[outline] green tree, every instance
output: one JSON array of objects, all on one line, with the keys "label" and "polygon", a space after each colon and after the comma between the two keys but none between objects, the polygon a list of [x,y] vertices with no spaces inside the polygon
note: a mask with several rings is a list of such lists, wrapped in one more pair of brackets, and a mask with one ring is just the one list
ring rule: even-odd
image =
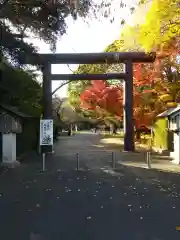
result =
[{"label": "green tree", "polygon": [[[39,0],[35,1],[31,0],[18,0],[20,1],[12,0],[4,0],[0,6],[0,21],[1,43],[1,48],[3,55],[9,59],[10,56],[13,61],[19,62],[20,54],[23,53],[30,54],[37,51],[33,45],[27,43],[22,39],[26,34],[27,38],[32,33],[38,38],[43,40],[51,45],[52,49],[55,49],[55,45],[57,40],[59,36],[63,35],[66,31],[67,26],[65,21],[67,17],[71,14],[74,19],[79,15],[83,17],[86,16],[88,11],[91,6],[92,2],[87,0],[80,1],[77,10],[77,15],[73,1],[70,5],[68,1],[55,1],[47,0],[49,1]],[[18,37],[13,34],[18,32]]]},{"label": "green tree", "polygon": [[40,84],[36,81],[36,75],[30,72],[26,72],[21,69],[18,69],[9,65],[9,63],[5,62],[1,62],[0,67],[3,71],[2,72],[2,78],[0,82],[0,102],[3,104],[7,105],[18,106],[18,109],[23,112],[29,114],[27,115],[37,116],[39,117],[42,111],[41,101],[42,97],[42,88]]},{"label": "green tree", "polygon": [[78,6],[76,5],[76,1],[57,1],[47,0],[49,1],[39,0],[35,1],[31,0],[5,0],[0,2],[0,40],[1,46],[0,51],[1,63],[0,68],[1,72],[0,91],[0,98],[2,103],[10,104],[17,106],[26,112],[38,115],[41,111],[41,86],[35,81],[36,77],[33,73],[28,71],[27,68],[22,68],[20,65],[23,54],[30,56],[39,50],[32,44],[27,43],[25,39],[32,35],[37,38],[43,40],[50,45],[52,50],[55,50],[57,38],[67,32],[66,18],[70,15],[76,20],[77,16],[86,17],[90,8],[94,8],[93,1],[89,0],[84,0],[79,2]]}]

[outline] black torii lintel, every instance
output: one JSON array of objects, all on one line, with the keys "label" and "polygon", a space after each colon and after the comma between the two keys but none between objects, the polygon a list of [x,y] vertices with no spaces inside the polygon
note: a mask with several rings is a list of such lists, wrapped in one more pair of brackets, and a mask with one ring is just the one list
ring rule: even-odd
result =
[{"label": "black torii lintel", "polygon": [[49,62],[52,64],[101,64],[105,63],[110,64],[120,63],[124,63],[128,60],[130,60],[134,63],[141,62],[154,62],[155,58],[155,53],[135,52],[101,52],[99,53],[65,53],[57,54],[59,53],[53,54],[32,54],[31,57],[30,57],[24,54],[20,56],[22,60],[21,59],[22,64],[40,65]]}]

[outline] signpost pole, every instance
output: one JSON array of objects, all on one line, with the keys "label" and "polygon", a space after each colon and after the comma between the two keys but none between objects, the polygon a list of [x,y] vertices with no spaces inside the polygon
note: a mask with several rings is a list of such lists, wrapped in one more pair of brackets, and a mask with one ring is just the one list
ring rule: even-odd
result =
[{"label": "signpost pole", "polygon": [[42,166],[43,165],[42,167],[44,173],[45,170],[45,162],[46,154],[44,153],[42,153],[42,158],[43,162]]}]

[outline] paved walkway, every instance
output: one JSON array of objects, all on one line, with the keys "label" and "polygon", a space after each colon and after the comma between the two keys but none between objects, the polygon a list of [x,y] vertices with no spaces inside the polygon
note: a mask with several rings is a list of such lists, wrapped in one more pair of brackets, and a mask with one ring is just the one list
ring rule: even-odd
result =
[{"label": "paved walkway", "polygon": [[[139,144],[136,144],[136,148],[137,152],[133,153],[121,152],[121,154],[118,150],[117,162],[118,162],[126,166],[128,166],[140,168],[146,168],[148,167],[147,162],[147,151],[149,151],[146,147]],[[169,172],[180,173],[180,165],[178,164],[173,163],[172,159],[170,159],[170,157],[166,155],[153,152],[151,152],[150,156],[151,168],[157,170]],[[113,136],[113,138],[109,137],[110,138],[101,139],[101,142],[107,144],[105,145],[117,146],[117,149],[123,149],[123,140],[124,139]]]},{"label": "paved walkway", "polygon": [[[47,166],[48,170],[44,173],[39,172],[40,163],[30,164],[22,164],[19,168],[10,170],[1,174],[0,183],[0,239],[5,240],[17,239],[20,240],[82,240],[110,240],[159,240],[180,239],[180,232],[176,231],[176,227],[180,226],[180,195],[179,174],[165,173],[143,169],[121,166],[114,172],[107,163],[106,169],[98,168],[106,158],[102,157],[100,163],[96,165],[96,161],[100,158],[101,154],[109,154],[112,149],[107,148],[99,144],[100,139],[99,135],[87,134],[61,139],[56,147],[56,156],[49,157]],[[72,162],[72,155],[79,150],[83,150],[85,152],[82,158],[86,167],[83,171],[76,171],[70,166]],[[96,167],[89,166],[89,160],[88,156],[94,151],[93,161]],[[99,148],[104,150],[96,154],[95,153]],[[61,162],[67,162],[64,166]]]}]

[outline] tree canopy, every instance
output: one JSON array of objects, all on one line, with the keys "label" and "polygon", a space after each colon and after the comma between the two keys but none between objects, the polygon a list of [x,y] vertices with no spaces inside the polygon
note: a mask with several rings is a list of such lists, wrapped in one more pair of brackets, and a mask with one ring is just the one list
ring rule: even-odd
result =
[{"label": "tree canopy", "polygon": [[[27,54],[35,53],[38,50],[32,45],[27,43],[22,39],[26,36],[29,36],[33,34],[36,37],[43,40],[51,45],[54,50],[55,46],[58,36],[63,35],[66,31],[67,26],[65,19],[71,14],[73,18],[77,17],[73,11],[75,7],[73,1],[55,1],[47,0],[49,1],[37,0],[39,1],[28,0],[30,1],[22,0],[17,1],[15,0],[5,0],[1,3],[0,14],[0,29],[2,38],[1,40],[2,52],[4,57],[8,57],[10,56],[13,61],[18,61],[20,57],[20,53],[24,52]],[[92,3],[91,0],[84,0],[79,2],[79,5],[77,11],[80,16],[86,16],[87,13]],[[21,35],[14,35],[15,32]]]},{"label": "tree canopy", "polygon": [[[57,39],[66,32],[66,18],[71,15],[75,20],[78,16],[85,17],[89,14],[94,17],[103,8],[102,13],[104,17],[110,16],[110,1],[97,3],[93,0],[73,1],[57,1],[51,0],[45,1],[3,0],[0,5],[0,18],[1,46],[1,56],[3,61],[0,63],[1,76],[6,76],[1,79],[0,86],[0,98],[1,102],[18,106],[27,113],[39,116],[42,108],[41,103],[42,91],[41,86],[36,80],[36,74],[20,67],[20,61],[22,53],[29,55],[33,53],[37,53],[38,49],[25,41],[25,37],[32,35],[50,44],[54,51]],[[134,114],[142,119],[146,114],[146,120],[149,112],[153,118],[158,112],[176,104],[180,98],[179,78],[180,72],[179,65],[177,59],[180,47],[180,43],[179,0],[153,0],[149,6],[144,20],[137,22],[133,27],[124,22],[124,27],[120,34],[120,38],[108,46],[104,51],[136,51],[143,50],[148,51],[153,50],[157,52],[158,57],[155,64],[139,64],[134,66]],[[70,102],[77,111],[82,115],[82,102],[87,94],[87,89],[91,89],[91,96],[93,92],[94,86],[92,81],[79,81],[75,82],[70,82],[68,87]],[[113,100],[110,89],[114,89],[118,94],[122,93],[122,81],[116,80],[109,80],[105,83],[104,87],[108,94],[106,94],[106,106],[101,104],[101,113],[102,117],[115,115],[120,116],[121,110],[110,109],[109,102],[116,102],[115,94]],[[118,72],[123,71],[123,64],[80,65],[75,73],[95,73]],[[83,110],[83,115],[95,117],[98,115],[91,110]],[[124,7],[124,4],[121,0],[119,7]],[[133,8],[131,12],[135,14],[136,11]],[[120,105],[122,106],[120,98],[118,98]]]},{"label": "tree canopy", "polygon": [[[157,115],[168,108],[176,106],[180,101],[180,66],[178,61],[180,45],[179,22],[179,1],[167,0],[169,1],[157,0],[153,0],[151,4],[148,5],[148,9],[144,21],[141,22],[141,19],[133,26],[126,24],[120,34],[120,38],[105,48],[105,51],[113,52],[136,51],[156,51],[157,57],[154,64],[134,64],[134,109],[133,109],[136,127],[143,125],[150,126]],[[76,103],[77,107],[96,112],[97,117],[105,118],[106,114],[114,115],[114,118],[122,117],[123,108],[122,104],[123,88],[121,83],[119,86],[110,86],[110,84],[104,83],[104,85],[99,81],[86,81],[85,83],[81,82],[78,82],[78,88],[76,88],[76,82],[73,83],[73,89],[69,87],[70,101],[73,93],[74,99],[72,104]],[[121,63],[118,67],[113,65],[110,67],[106,65],[81,65],[76,72],[81,73],[106,73],[110,69],[113,71],[119,71],[123,68]],[[112,94],[112,90],[119,94]]]},{"label": "tree canopy", "polygon": [[[0,22],[1,44],[1,58],[4,62],[0,64],[1,78],[3,77],[6,79],[1,79],[0,88],[0,94],[1,102],[4,102],[20,106],[27,112],[29,108],[31,114],[34,110],[35,116],[39,110],[40,115],[41,103],[40,99],[41,97],[41,85],[36,82],[36,76],[28,71],[20,65],[23,54],[27,55],[36,54],[39,50],[32,44],[30,44],[25,40],[31,37],[37,38],[44,41],[50,45],[53,52],[55,50],[58,37],[66,33],[67,27],[66,19],[69,15],[75,20],[79,17],[83,18],[87,21],[92,17],[97,17],[101,15],[105,18],[110,17],[110,12],[111,1],[103,1],[97,2],[93,0],[86,0],[78,1],[68,0],[63,1],[49,0],[39,0],[35,1],[31,0],[28,1],[24,0],[3,0],[0,4]],[[120,7],[124,7],[124,4],[120,4]],[[18,89],[14,87],[18,85]],[[39,109],[36,111],[36,107]],[[11,88],[7,86],[12,86]],[[26,108],[25,106],[29,104]]]},{"label": "tree canopy", "polygon": [[139,29],[139,40],[140,42],[147,51],[154,49],[157,49],[157,47],[166,45],[167,43],[168,42],[177,37],[180,36],[180,5],[179,0],[153,0],[150,7],[148,12],[147,13],[145,23],[141,24],[140,28]]},{"label": "tree canopy", "polygon": [[40,83],[36,82],[36,77],[33,73],[25,71],[16,68],[11,66],[6,62],[1,62],[0,67],[3,71],[2,72],[2,77],[0,83],[0,102],[7,105],[18,106],[19,110],[33,116],[40,116],[42,109],[41,103],[42,95],[42,91]]},{"label": "tree canopy", "polygon": [[67,26],[66,22],[66,18],[71,15],[75,20],[77,16],[86,17],[93,9],[97,9],[100,5],[95,4],[92,0],[72,1],[36,0],[38,1],[28,0],[30,1],[22,0],[3,0],[0,4],[0,24],[1,44],[0,55],[1,53],[0,76],[0,98],[2,103],[18,106],[22,110],[31,114],[40,116],[42,107],[41,106],[41,100],[42,94],[41,85],[36,80],[36,75],[20,65],[22,54],[30,55],[38,52],[38,49],[32,44],[30,44],[25,40],[29,37],[34,37],[44,41],[51,45],[51,49],[55,50],[57,38],[66,33]]}]

